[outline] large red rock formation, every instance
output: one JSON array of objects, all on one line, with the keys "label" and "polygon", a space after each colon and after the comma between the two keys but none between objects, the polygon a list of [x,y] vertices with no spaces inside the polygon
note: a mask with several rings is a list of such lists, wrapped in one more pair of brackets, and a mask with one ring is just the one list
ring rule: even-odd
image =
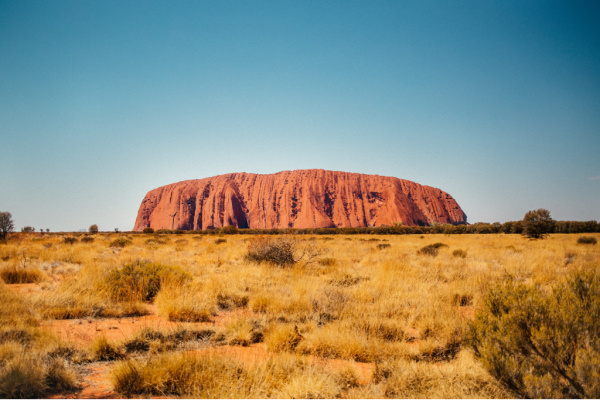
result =
[{"label": "large red rock formation", "polygon": [[356,227],[391,225],[398,223],[409,225],[452,224],[466,223],[466,215],[452,197],[439,189],[392,177],[320,170],[297,170],[265,175],[245,173],[235,173],[197,180],[184,181],[157,188],[147,193],[139,209],[134,230],[139,231],[146,227],[170,229],[199,230],[233,225],[242,228],[285,228]]}]

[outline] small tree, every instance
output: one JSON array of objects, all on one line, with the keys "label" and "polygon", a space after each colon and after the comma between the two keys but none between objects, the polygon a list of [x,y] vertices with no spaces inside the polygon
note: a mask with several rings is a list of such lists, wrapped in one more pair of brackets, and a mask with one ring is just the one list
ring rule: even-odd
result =
[{"label": "small tree", "polygon": [[98,233],[99,229],[97,225],[95,224],[94,224],[89,227],[89,233],[94,234]]},{"label": "small tree", "polygon": [[12,232],[14,228],[14,223],[12,219],[12,216],[10,212],[0,212],[0,240],[5,240],[8,233]]},{"label": "small tree", "polygon": [[35,228],[30,226],[26,226],[21,229],[21,232],[26,233],[30,233],[35,232]]},{"label": "small tree", "polygon": [[551,218],[549,210],[543,209],[539,209],[537,210],[533,210],[526,213],[522,221],[523,230],[522,234],[529,238],[535,239],[539,239],[543,238],[554,231],[555,221]]}]

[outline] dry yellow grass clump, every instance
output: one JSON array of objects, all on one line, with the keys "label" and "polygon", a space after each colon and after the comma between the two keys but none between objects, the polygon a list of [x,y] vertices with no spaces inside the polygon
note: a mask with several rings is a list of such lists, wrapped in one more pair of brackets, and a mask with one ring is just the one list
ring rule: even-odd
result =
[{"label": "dry yellow grass clump", "polygon": [[[66,241],[59,234],[24,235],[0,245],[0,276],[6,283],[35,282],[35,289],[17,297],[22,311],[6,311],[14,296],[2,302],[3,338],[21,330],[36,337],[49,334],[29,322],[84,318],[88,324],[108,318],[151,316],[175,324],[197,324],[185,331],[146,330],[116,341],[99,338],[86,350],[88,362],[116,359],[112,375],[115,390],[126,396],[238,397],[442,397],[511,397],[486,371],[465,343],[470,322],[483,306],[489,289],[507,277],[524,284],[549,290],[573,270],[599,268],[600,245],[577,244],[577,236],[556,234],[544,240],[528,240],[519,235],[432,235],[376,236],[372,235],[324,236],[299,235],[285,240],[294,246],[294,262],[269,262],[269,252],[257,255],[257,243],[277,243],[277,236],[259,239],[248,235],[229,235],[221,238],[206,235],[124,234],[94,234],[94,240],[81,240],[83,236]],[[11,339],[13,344],[0,346],[0,360],[16,360],[22,342]],[[250,363],[243,357],[247,349],[265,355]],[[0,296],[14,295],[7,284],[0,285]],[[225,354],[217,350],[232,347],[239,353]],[[600,234],[588,234],[598,240]]]}]

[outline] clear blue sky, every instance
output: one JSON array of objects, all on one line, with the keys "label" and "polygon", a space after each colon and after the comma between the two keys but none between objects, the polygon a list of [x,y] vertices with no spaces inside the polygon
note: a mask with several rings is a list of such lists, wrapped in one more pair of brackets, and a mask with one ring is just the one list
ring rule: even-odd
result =
[{"label": "clear blue sky", "polygon": [[131,230],[141,201],[148,190],[174,182],[233,172],[273,173],[285,170],[316,168],[393,176],[440,188],[452,194],[467,214],[469,222],[519,220],[530,209],[548,208],[556,220],[600,220],[600,2],[596,1],[231,1],[0,1],[0,211],[11,211],[17,230],[27,225],[54,231],[87,229],[94,222],[103,230]]}]

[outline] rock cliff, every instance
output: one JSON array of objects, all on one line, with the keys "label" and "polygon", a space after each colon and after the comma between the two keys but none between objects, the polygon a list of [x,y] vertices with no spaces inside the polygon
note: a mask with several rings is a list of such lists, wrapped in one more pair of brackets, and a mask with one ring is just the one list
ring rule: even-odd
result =
[{"label": "rock cliff", "polygon": [[457,224],[466,223],[466,215],[451,196],[439,189],[392,177],[320,170],[297,170],[265,175],[246,173],[234,173],[196,180],[188,180],[160,187],[148,192],[139,209],[134,229],[140,231],[147,227],[163,229],[201,230],[232,225],[242,228],[268,229],[275,228],[359,227],[389,225],[400,223],[406,225]]}]

